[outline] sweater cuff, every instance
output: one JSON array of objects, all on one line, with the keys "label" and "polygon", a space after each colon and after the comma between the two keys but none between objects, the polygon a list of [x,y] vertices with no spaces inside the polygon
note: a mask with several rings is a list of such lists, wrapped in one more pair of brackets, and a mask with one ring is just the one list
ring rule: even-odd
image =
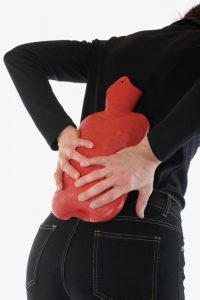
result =
[{"label": "sweater cuff", "polygon": [[67,117],[63,120],[60,120],[60,122],[53,125],[51,133],[46,137],[46,140],[49,145],[51,149],[51,150],[56,151],[60,148],[58,146],[58,142],[57,138],[60,132],[66,127],[70,125],[76,128],[78,127],[76,125],[69,116],[65,116]]},{"label": "sweater cuff", "polygon": [[[177,139],[177,135],[176,131],[173,126],[169,127],[168,126],[166,131],[166,125],[164,121],[162,121],[162,122],[156,125],[147,133],[147,137],[152,151],[157,158],[162,162],[167,160],[179,149],[177,148],[183,146],[178,144]],[[162,133],[166,132],[166,134]]]}]

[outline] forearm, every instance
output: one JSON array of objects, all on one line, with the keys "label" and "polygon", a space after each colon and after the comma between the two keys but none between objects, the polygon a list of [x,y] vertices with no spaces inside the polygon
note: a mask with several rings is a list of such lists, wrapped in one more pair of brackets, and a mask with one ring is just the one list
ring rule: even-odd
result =
[{"label": "forearm", "polygon": [[197,79],[192,86],[184,95],[176,105],[164,119],[150,130],[147,134],[147,137],[152,151],[157,158],[162,161],[166,160],[190,139],[196,135],[200,135],[200,79]]},{"label": "forearm", "polygon": [[46,140],[52,150],[58,150],[57,137],[64,128],[69,125],[76,127],[76,125],[70,117],[65,111],[53,92],[49,80],[50,79],[61,81],[80,82],[87,82],[87,77],[92,47],[92,42],[69,40],[60,40],[56,41],[45,41],[29,43],[17,46],[4,54],[4,62],[24,105],[38,129]]}]

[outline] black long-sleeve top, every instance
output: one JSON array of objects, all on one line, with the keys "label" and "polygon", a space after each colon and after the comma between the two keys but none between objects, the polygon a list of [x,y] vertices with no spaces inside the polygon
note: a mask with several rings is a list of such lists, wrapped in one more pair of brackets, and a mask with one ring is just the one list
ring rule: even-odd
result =
[{"label": "black long-sleeve top", "polygon": [[178,20],[162,28],[151,30],[144,30],[122,36],[113,36],[106,40],[95,39],[90,42],[85,40],[56,40],[32,42],[19,45],[4,54],[4,62],[16,88],[30,116],[52,150],[58,150],[57,138],[59,134],[66,126],[71,125],[78,128],[67,112],[63,108],[53,92],[48,80],[66,81],[80,83],[86,83],[86,86],[80,122],[88,115],[98,111],[104,110],[106,91],[109,86],[120,77],[126,75],[143,93],[134,110],[147,116],[150,123],[150,130],[147,135],[152,151],[162,162],[156,169],[153,184],[155,188],[171,193],[179,202],[183,210],[185,203],[184,195],[187,187],[187,175],[191,159],[193,158],[200,144],[200,20],[196,18]]}]

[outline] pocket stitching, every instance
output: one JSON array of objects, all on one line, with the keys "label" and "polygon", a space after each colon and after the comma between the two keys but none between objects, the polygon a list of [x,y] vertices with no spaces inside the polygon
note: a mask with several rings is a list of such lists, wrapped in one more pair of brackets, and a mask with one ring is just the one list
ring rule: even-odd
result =
[{"label": "pocket stitching", "polygon": [[[181,224],[182,224],[181,219],[176,216],[175,214],[170,211],[168,211],[168,214],[170,214],[175,218],[176,218],[177,221]],[[149,203],[148,204],[148,205],[156,207],[162,210],[163,210],[163,208],[155,204]]]},{"label": "pocket stitching", "polygon": [[154,241],[155,244],[154,249],[153,273],[152,276],[152,299],[156,300],[157,294],[157,284],[158,262],[159,246],[160,244],[161,236],[157,236],[155,235],[153,236],[137,235],[120,233],[108,232],[100,230],[94,230],[94,234],[93,253],[93,295],[98,297],[99,299],[104,300],[112,300],[114,299],[104,294],[98,290],[98,276],[97,263],[98,245],[99,237],[101,236],[105,236],[117,238],[133,239],[149,241]]},{"label": "pocket stitching", "polygon": [[61,275],[62,285],[64,289],[67,296],[71,299],[72,295],[71,297],[70,292],[68,286],[67,279],[65,279],[65,265],[67,261],[67,256],[69,248],[75,233],[76,233],[77,228],[80,222],[80,219],[75,219],[75,222],[67,239],[65,243],[64,248],[62,255],[61,264]]},{"label": "pocket stitching", "polygon": [[134,221],[144,222],[157,224],[158,225],[165,226],[173,230],[175,230],[179,232],[182,232],[182,229],[176,226],[166,222],[158,220],[156,220],[148,218],[140,219],[137,217],[128,216],[124,215],[121,215],[116,217],[112,220],[115,221],[119,221],[123,220]]},{"label": "pocket stitching", "polygon": [[[93,247],[93,295],[98,297],[99,299],[104,300],[112,300],[114,299],[107,296],[99,291],[98,290],[97,283],[98,285],[98,279],[97,262],[98,244],[100,234],[96,233],[100,231],[96,230],[94,232],[95,235]],[[95,258],[95,264],[94,261],[94,256]]]},{"label": "pocket stitching", "polygon": [[[160,245],[161,237],[158,238],[160,239],[155,239],[154,256],[153,271],[152,288],[152,299],[157,299],[157,277],[158,271],[159,253],[159,249]],[[155,275],[155,280],[154,278]],[[156,236],[154,237],[156,238]]]},{"label": "pocket stitching", "polygon": [[50,237],[57,227],[57,225],[42,224],[39,226],[38,233],[40,229],[50,229],[49,233],[41,245],[38,253],[34,260],[33,267],[33,273],[32,278],[34,278],[28,281],[30,282],[27,282],[26,287],[27,290],[36,283],[37,272],[40,260],[41,257],[45,247]]},{"label": "pocket stitching", "polygon": [[181,300],[185,299],[184,290],[185,288],[184,283],[185,275],[184,268],[185,264],[184,249],[184,239],[183,234],[182,232],[179,236],[179,282],[180,294],[180,298]]}]

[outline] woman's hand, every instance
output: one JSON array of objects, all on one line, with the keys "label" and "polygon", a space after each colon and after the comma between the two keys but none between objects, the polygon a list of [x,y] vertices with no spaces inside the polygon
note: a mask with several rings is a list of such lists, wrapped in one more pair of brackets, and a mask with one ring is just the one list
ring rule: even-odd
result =
[{"label": "woman's hand", "polygon": [[77,151],[75,149],[79,146],[84,146],[88,148],[91,148],[95,145],[90,141],[85,139],[79,138],[80,132],[79,130],[78,130],[74,127],[70,125],[63,130],[62,130],[58,136],[57,141],[58,139],[58,145],[59,149],[57,166],[56,170],[54,174],[55,182],[56,180],[57,189],[62,189],[63,187],[62,175],[64,171],[73,178],[76,179],[80,176],[79,172],[70,164],[69,159],[73,159],[80,162],[84,159],[88,158],[84,156]]},{"label": "woman's hand", "polygon": [[92,208],[97,208],[113,201],[123,194],[133,190],[138,190],[139,194],[136,205],[136,214],[143,219],[144,215],[144,210],[147,204],[149,197],[153,190],[153,183],[155,170],[161,161],[156,158],[151,150],[147,137],[146,135],[138,145],[127,147],[109,156],[102,156],[90,158],[87,158],[79,164],[83,167],[93,165],[103,165],[104,167],[81,177],[75,181],[75,186],[79,187],[94,180],[106,177],[106,179],[102,180],[92,187],[77,196],[79,201],[85,201],[111,187],[114,187],[94,201],[95,207]]}]

